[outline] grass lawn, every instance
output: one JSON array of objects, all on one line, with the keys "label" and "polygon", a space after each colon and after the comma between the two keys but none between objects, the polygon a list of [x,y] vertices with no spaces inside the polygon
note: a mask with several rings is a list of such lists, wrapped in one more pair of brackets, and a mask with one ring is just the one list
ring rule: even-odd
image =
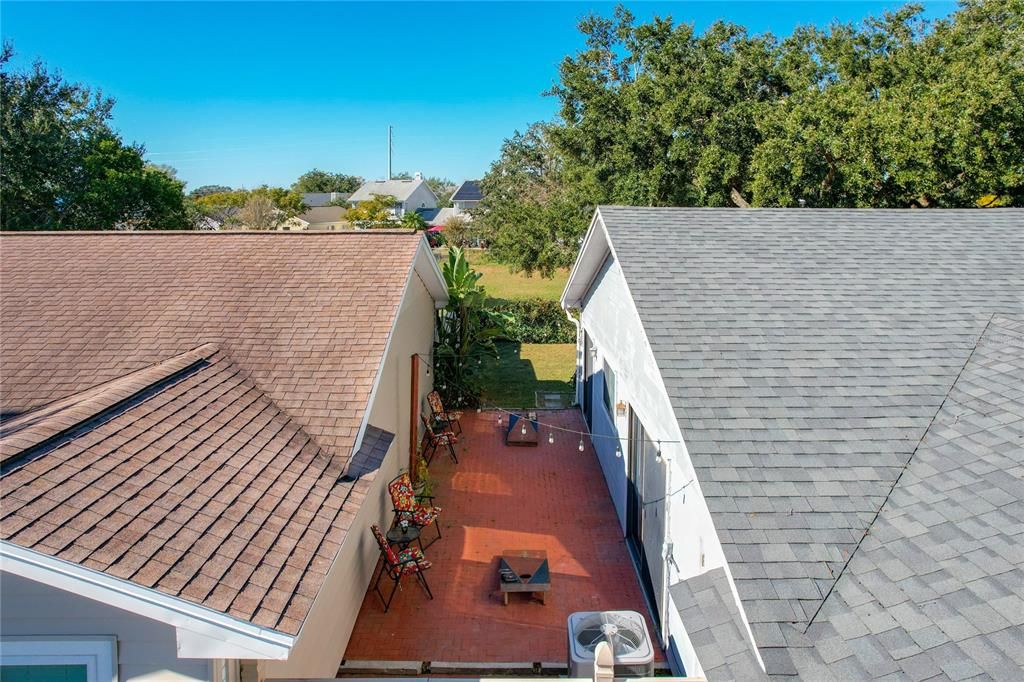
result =
[{"label": "grass lawn", "polygon": [[506,408],[536,407],[535,391],[539,390],[566,393],[573,392],[571,381],[575,370],[575,344],[524,344],[509,342],[497,343],[500,358],[484,360],[483,381],[483,398],[486,403]]},{"label": "grass lawn", "polygon": [[[522,272],[513,274],[509,270],[508,266],[492,262],[487,258],[486,251],[479,249],[466,249],[467,258],[474,269],[483,274],[479,283],[486,288],[489,298],[496,299],[516,300],[531,298],[539,298],[558,301],[567,281],[569,272],[568,268],[559,269],[552,278],[546,278],[536,274],[528,277]],[[447,257],[447,251],[441,251],[439,257],[440,263]]]}]

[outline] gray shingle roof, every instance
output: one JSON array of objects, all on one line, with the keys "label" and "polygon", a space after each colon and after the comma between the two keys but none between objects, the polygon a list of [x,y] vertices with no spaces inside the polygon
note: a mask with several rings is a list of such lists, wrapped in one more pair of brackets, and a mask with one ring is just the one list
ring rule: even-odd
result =
[{"label": "gray shingle roof", "polygon": [[399,201],[405,201],[420,185],[424,185],[425,181],[419,178],[409,179],[375,180],[366,182],[347,198],[349,202],[370,201],[374,195],[392,196]]},{"label": "gray shingle roof", "polygon": [[717,680],[748,680],[767,679],[754,653],[753,646],[732,594],[726,573],[723,568],[715,568],[705,573],[673,585],[669,590],[683,622],[687,625],[687,633],[696,651],[707,678]]},{"label": "gray shingle roof", "polygon": [[316,224],[337,222],[343,220],[346,210],[344,206],[323,206],[311,208],[296,217],[312,225]]},{"label": "gray shingle roof", "polygon": [[302,194],[303,202],[306,206],[313,208],[330,206],[333,202],[345,202],[351,194],[342,192],[308,192]]},{"label": "gray shingle roof", "polygon": [[[658,209],[602,207],[600,211],[641,317],[769,673],[795,672],[809,661],[806,648],[794,659],[779,657],[765,642],[786,642],[793,622],[802,629],[821,608],[813,628],[835,607],[841,624],[853,616],[839,604],[833,585],[872,523],[995,314],[1022,314],[1024,302],[1024,211],[977,211]],[[881,639],[871,639],[855,657],[833,658],[835,676],[881,676],[886,664],[872,668]],[[911,536],[924,524],[914,511],[894,518],[897,530]],[[1021,568],[1022,543],[1006,537],[1006,563]],[[927,580],[917,565],[909,565],[900,594]],[[987,435],[958,444],[981,457],[992,443]],[[875,632],[862,623],[839,633],[845,643]],[[968,488],[958,492],[972,508],[994,504]],[[1017,462],[1011,477],[1021,479],[1021,447],[1005,455]],[[949,474],[959,481],[978,474],[965,465]],[[1020,512],[1006,513],[1020,527]]]}]

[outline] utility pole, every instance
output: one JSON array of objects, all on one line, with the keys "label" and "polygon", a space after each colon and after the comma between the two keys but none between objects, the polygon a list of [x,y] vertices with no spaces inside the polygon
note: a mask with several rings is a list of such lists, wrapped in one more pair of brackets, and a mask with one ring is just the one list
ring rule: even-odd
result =
[{"label": "utility pole", "polygon": [[392,136],[393,126],[389,125],[388,128],[388,155],[387,176],[387,180],[392,180],[392,159],[393,149]]}]

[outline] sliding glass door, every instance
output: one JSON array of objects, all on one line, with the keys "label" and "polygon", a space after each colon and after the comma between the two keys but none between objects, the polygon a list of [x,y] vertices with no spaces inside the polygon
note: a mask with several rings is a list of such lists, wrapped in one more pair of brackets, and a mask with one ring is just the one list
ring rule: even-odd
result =
[{"label": "sliding glass door", "polygon": [[657,445],[648,438],[646,431],[636,414],[631,408],[629,430],[626,539],[638,568],[642,586],[654,611],[653,616],[656,627],[660,622],[660,616],[664,577],[664,563],[662,552],[664,537],[665,477],[663,464],[657,461]]}]

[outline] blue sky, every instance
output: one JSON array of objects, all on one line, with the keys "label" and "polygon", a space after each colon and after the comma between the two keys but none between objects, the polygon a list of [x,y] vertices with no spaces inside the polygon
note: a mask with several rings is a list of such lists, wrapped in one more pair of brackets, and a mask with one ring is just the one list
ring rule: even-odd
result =
[{"label": "blue sky", "polygon": [[[264,183],[287,186],[301,173],[314,167],[372,178],[386,174],[386,126],[395,125],[395,169],[461,179],[481,176],[497,155],[502,140],[532,122],[553,117],[556,103],[540,94],[555,82],[559,60],[582,46],[575,22],[590,11],[611,14],[614,4],[598,2],[230,3],[26,3],[5,0],[0,6],[2,37],[13,40],[21,64],[40,58],[70,79],[96,86],[115,99],[114,125],[127,140],[144,143],[152,161],[173,165],[190,187],[211,183],[250,187]],[[702,28],[720,17],[745,25],[753,31],[787,35],[796,25],[858,20],[904,3],[848,1],[842,2],[627,2],[639,19],[665,14]],[[928,16],[947,15],[956,9],[952,2],[926,3]]]}]

